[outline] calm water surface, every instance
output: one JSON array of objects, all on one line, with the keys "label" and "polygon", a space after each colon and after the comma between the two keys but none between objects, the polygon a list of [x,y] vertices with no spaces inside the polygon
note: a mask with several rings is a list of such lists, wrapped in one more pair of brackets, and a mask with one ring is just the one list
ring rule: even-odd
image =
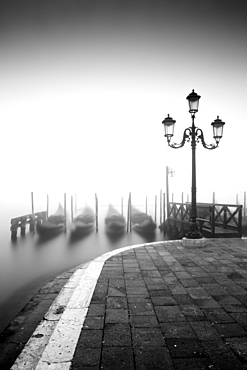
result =
[{"label": "calm water surface", "polygon": [[[30,213],[30,207],[25,207],[21,204],[8,201],[3,201],[0,213],[0,279],[0,334],[11,321],[39,289],[50,280],[59,274],[69,269],[109,251],[129,245],[139,244],[145,242],[157,241],[166,239],[157,227],[154,238],[148,239],[142,237],[133,231],[130,233],[126,233],[118,239],[113,241],[104,233],[104,220],[108,206],[99,206],[99,233],[94,232],[87,236],[72,243],[70,240],[69,227],[66,234],[63,233],[55,237],[44,242],[40,240],[37,234],[29,233],[29,225],[25,237],[20,237],[18,232],[18,238],[16,242],[12,242],[10,236],[10,219],[19,216]],[[45,206],[34,211],[46,210]]]}]

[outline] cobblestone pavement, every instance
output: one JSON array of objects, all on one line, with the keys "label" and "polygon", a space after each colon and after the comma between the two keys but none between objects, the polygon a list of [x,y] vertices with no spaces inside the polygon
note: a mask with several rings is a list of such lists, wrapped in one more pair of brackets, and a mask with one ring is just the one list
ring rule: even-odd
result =
[{"label": "cobblestone pavement", "polygon": [[[40,366],[32,367],[38,369],[98,369],[117,370],[168,369],[182,370],[221,369],[247,369],[247,239],[208,239],[205,248],[184,248],[180,241],[152,243],[120,252],[105,260],[86,310],[76,313],[84,312],[81,327],[70,360],[55,360],[51,367],[49,361]],[[23,348],[28,338],[28,334],[22,341],[12,337],[8,343],[10,353],[12,346],[17,343]],[[17,364],[12,369],[23,369]],[[9,354],[5,351],[5,357]]]}]

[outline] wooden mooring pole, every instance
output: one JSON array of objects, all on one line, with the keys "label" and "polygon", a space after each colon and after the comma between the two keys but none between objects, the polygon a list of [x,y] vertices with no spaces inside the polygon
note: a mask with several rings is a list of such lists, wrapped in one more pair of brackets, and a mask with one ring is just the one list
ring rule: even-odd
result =
[{"label": "wooden mooring pole", "polygon": [[162,224],[162,188],[160,191],[160,227]]},{"label": "wooden mooring pole", "polygon": [[49,196],[47,193],[47,219],[49,215]]},{"label": "wooden mooring pole", "polygon": [[96,232],[98,232],[98,198],[96,192],[95,195],[95,206],[96,220]]},{"label": "wooden mooring pole", "polygon": [[64,231],[66,234],[67,230],[67,218],[66,203],[66,193],[64,193],[64,216],[65,220],[64,224],[65,228],[64,226]]},{"label": "wooden mooring pole", "polygon": [[246,220],[246,192],[244,192],[244,220]]},{"label": "wooden mooring pole", "polygon": [[157,195],[155,195],[155,224],[157,220]]},{"label": "wooden mooring pole", "polygon": [[34,207],[34,201],[33,192],[31,192],[31,206],[32,214],[30,220],[30,224],[29,228],[30,232],[34,232],[35,230],[35,222]]}]

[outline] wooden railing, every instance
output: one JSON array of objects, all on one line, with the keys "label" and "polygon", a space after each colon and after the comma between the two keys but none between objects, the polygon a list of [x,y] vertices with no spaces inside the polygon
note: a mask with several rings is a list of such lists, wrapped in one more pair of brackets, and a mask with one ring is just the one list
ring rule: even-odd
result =
[{"label": "wooden railing", "polygon": [[[223,204],[219,204],[197,203],[197,220],[199,224],[200,229],[202,233],[208,233],[211,237],[233,235],[231,236],[242,237],[242,205]],[[183,230],[183,229],[188,227],[190,216],[190,211],[191,205],[188,203],[177,203],[173,202],[169,203],[168,212],[168,224],[174,225],[174,224]]]},{"label": "wooden railing", "polygon": [[38,212],[30,214],[29,214],[11,219],[11,225],[10,229],[11,233],[11,239],[13,240],[17,238],[17,232],[19,227],[21,230],[21,235],[24,236],[25,234],[26,229],[26,225],[29,224],[30,226],[30,232],[34,232],[35,228],[35,224],[40,221],[41,222],[42,220],[46,220],[47,216],[47,212],[45,211],[40,211],[42,212]]}]

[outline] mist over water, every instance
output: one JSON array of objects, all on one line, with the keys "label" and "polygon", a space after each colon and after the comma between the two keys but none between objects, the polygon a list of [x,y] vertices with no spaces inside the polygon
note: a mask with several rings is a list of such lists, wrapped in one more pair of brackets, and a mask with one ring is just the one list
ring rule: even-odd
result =
[{"label": "mist over water", "polygon": [[[31,213],[31,196],[27,197],[22,193],[22,198],[19,194],[19,204],[14,204],[11,199],[0,209],[0,232],[1,236],[0,245],[1,250],[0,269],[0,332],[15,316],[39,289],[48,281],[59,274],[82,263],[90,260],[111,250],[125,246],[166,239],[162,232],[157,228],[154,236],[148,237],[143,237],[133,231],[114,238],[109,236],[105,232],[105,226],[104,221],[108,208],[110,202],[103,198],[99,198],[99,229],[97,234],[95,230],[90,234],[75,240],[70,240],[71,207],[70,198],[67,194],[67,211],[68,215],[67,230],[67,234],[63,233],[46,240],[40,239],[38,235],[29,232],[29,225],[27,225],[25,238],[20,236],[20,230],[18,230],[18,237],[16,241],[11,241],[10,224],[10,219],[16,217]],[[78,210],[87,205],[95,210],[94,195],[86,199],[80,194],[75,197]],[[49,214],[55,213],[59,203],[64,204],[64,199],[62,195],[56,197],[49,195]],[[45,194],[38,197],[34,192],[34,198],[35,212],[46,210],[46,198]],[[119,213],[121,213],[121,197],[118,197],[118,202],[113,197],[111,202]],[[149,198],[148,212],[154,219],[154,201]],[[141,199],[135,204],[140,211],[145,211],[145,198]],[[127,197],[124,202],[123,213],[126,219],[127,211]],[[159,225],[160,218],[159,209],[159,204],[157,201],[157,225]]]}]

